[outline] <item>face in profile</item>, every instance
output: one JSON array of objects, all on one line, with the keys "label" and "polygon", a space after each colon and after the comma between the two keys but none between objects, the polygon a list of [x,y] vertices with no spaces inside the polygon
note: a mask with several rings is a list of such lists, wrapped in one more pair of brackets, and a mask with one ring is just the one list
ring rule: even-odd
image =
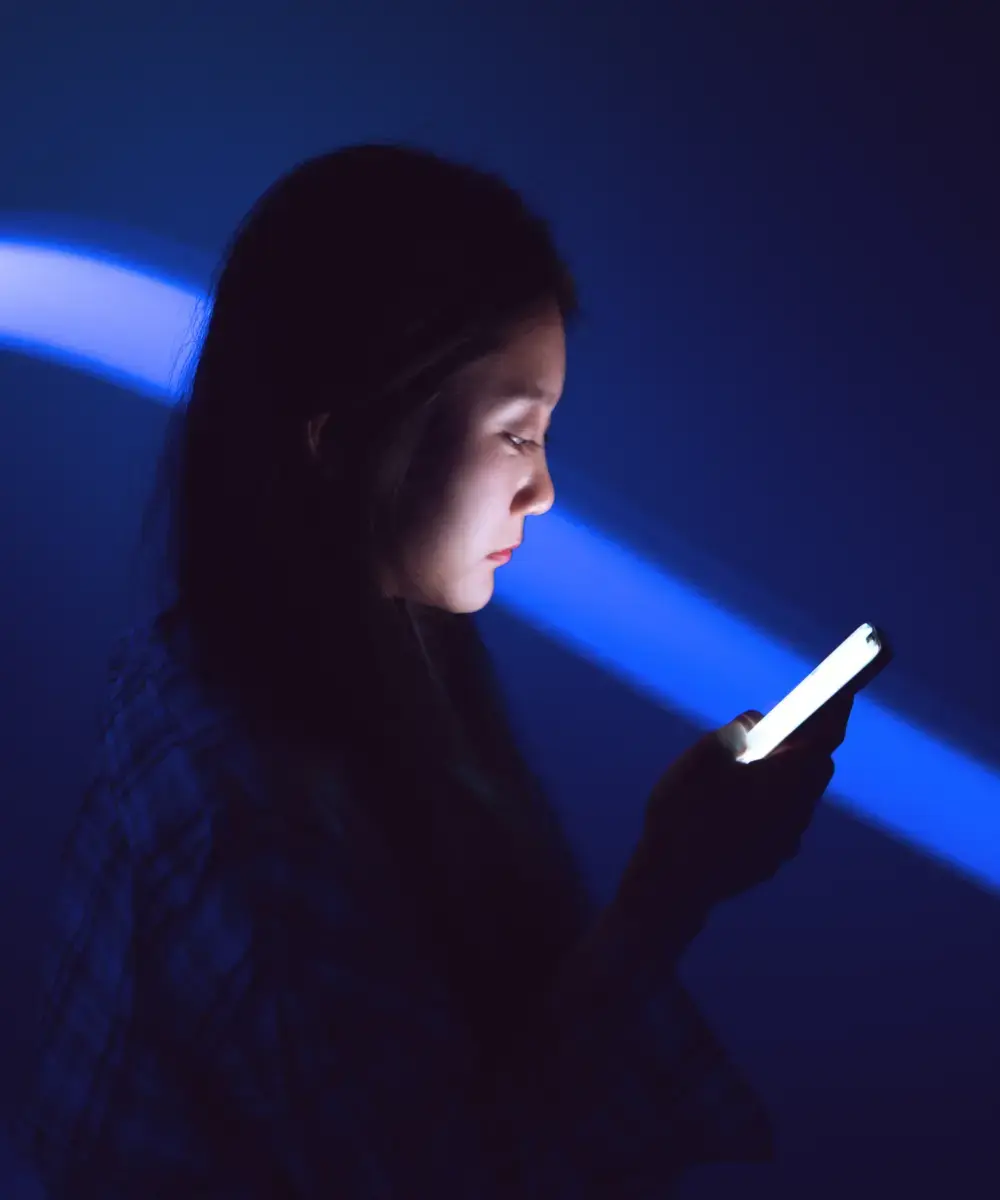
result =
[{"label": "face in profile", "polygon": [[459,614],[482,610],[492,597],[495,571],[503,568],[505,558],[490,557],[522,543],[527,517],[547,513],[555,497],[546,459],[545,438],[554,409],[563,391],[566,369],[565,331],[559,310],[554,307],[522,323],[502,349],[468,366],[454,378],[453,396],[459,427],[457,459],[435,512],[403,549],[399,566],[386,586],[390,594]]}]

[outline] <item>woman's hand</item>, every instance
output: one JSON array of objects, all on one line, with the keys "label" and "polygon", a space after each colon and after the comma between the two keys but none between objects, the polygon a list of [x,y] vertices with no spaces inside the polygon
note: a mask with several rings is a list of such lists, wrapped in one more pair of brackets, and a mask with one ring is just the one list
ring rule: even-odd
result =
[{"label": "woman's hand", "polygon": [[716,904],[764,882],[797,853],[801,839],[834,775],[833,752],[842,744],[855,696],[847,691],[835,697],[765,759],[741,765],[733,756],[733,734],[751,729],[762,717],[752,710],[721,729],[705,735],[672,764],[656,784],[648,802],[643,836],[622,880],[622,897],[666,897],[703,914]]}]

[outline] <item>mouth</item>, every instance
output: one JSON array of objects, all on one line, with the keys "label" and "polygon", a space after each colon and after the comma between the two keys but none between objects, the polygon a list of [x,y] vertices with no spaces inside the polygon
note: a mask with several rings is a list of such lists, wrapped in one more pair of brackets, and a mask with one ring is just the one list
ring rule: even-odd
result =
[{"label": "mouth", "polygon": [[518,543],[510,547],[487,555],[490,560],[505,562],[509,560],[513,552],[520,543]]}]

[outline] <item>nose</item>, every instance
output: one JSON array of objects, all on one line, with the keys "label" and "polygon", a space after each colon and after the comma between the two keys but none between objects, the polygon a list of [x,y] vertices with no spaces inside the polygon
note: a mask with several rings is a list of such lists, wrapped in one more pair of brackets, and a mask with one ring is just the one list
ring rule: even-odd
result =
[{"label": "nose", "polygon": [[554,484],[547,465],[544,461],[539,465],[530,482],[521,494],[519,508],[527,515],[543,515],[552,507],[555,497]]}]

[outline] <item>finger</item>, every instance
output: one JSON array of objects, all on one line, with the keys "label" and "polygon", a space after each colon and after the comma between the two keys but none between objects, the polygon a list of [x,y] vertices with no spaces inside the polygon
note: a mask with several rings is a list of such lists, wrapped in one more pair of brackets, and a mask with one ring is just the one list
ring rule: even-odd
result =
[{"label": "finger", "polygon": [[772,861],[774,871],[799,853],[803,839],[811,824],[815,810],[815,805],[807,810],[801,810],[790,816],[786,814],[776,814],[759,823],[756,830],[748,833],[746,840],[748,845],[752,845],[755,853],[763,861]]},{"label": "finger", "polygon": [[810,719],[820,725],[846,725],[852,712],[855,700],[855,692],[847,690],[841,690],[817,710]]},{"label": "finger", "polygon": [[803,723],[803,725],[828,723],[832,721],[843,721],[849,716],[850,710],[853,705],[853,695],[839,692],[836,696],[832,697],[815,710]]},{"label": "finger", "polygon": [[849,693],[841,693],[831,699],[797,729],[786,741],[786,745],[811,745],[814,749],[827,753],[832,753],[843,744],[846,737],[848,722],[853,708],[854,696]]},{"label": "finger", "polygon": [[800,753],[820,757],[832,755],[843,743],[846,737],[846,729],[831,729],[823,727],[814,727],[810,730],[803,727],[794,733],[772,753],[776,756],[777,754]]},{"label": "finger", "polygon": [[778,808],[787,807],[793,809],[799,806],[799,799],[807,810],[818,802],[834,777],[835,767],[832,756],[806,748],[782,746],[764,759],[748,766],[758,775],[760,789],[765,797],[765,803],[772,803]]},{"label": "finger", "polygon": [[835,763],[830,755],[822,755],[804,754],[796,765],[797,782],[806,806],[815,806],[827,790],[835,774]]},{"label": "finger", "polygon": [[747,742],[747,734],[763,718],[761,713],[757,710],[748,710],[725,725],[713,731],[712,737],[717,744],[721,744],[727,758],[737,758],[745,751]]}]

